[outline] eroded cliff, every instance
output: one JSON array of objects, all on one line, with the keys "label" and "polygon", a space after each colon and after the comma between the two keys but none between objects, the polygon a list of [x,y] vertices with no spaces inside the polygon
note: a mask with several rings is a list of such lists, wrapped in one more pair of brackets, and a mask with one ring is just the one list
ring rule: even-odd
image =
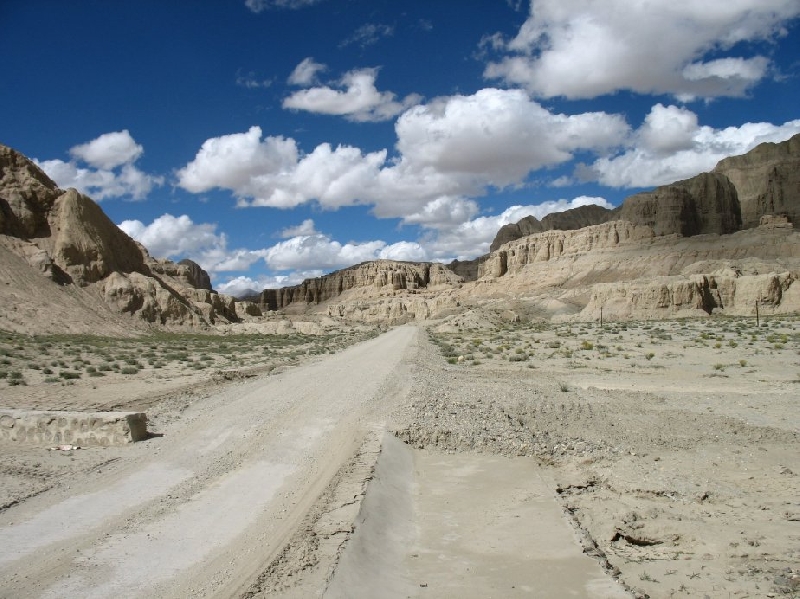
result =
[{"label": "eroded cliff", "polygon": [[[94,201],[74,189],[62,190],[31,161],[13,149],[0,145],[0,244],[10,253],[4,253],[8,280],[3,292],[10,295],[6,304],[11,311],[26,312],[18,306],[17,294],[10,287],[34,282],[21,274],[20,265],[26,264],[45,280],[39,292],[31,292],[26,301],[42,313],[49,306],[63,301],[73,306],[73,319],[77,322],[94,322],[98,311],[109,310],[101,320],[109,322],[108,329],[114,329],[113,318],[122,314],[134,316],[133,325],[144,324],[203,326],[220,321],[227,322],[238,320],[232,299],[211,291],[208,275],[196,264],[191,262],[180,264],[152,258],[143,247],[118,228]],[[20,319],[20,327],[32,333],[41,322],[46,331],[77,330],[68,323],[41,318],[26,324]],[[11,259],[11,255],[17,256],[21,262]],[[92,332],[104,332],[92,326]],[[94,313],[81,315],[86,309]]]}]

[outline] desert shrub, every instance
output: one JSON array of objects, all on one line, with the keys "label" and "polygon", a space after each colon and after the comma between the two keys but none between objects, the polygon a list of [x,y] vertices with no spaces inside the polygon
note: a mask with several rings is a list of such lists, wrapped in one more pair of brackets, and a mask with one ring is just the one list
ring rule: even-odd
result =
[{"label": "desert shrub", "polygon": [[656,355],[654,353],[650,352],[648,352],[645,356],[645,357],[648,361],[653,359],[652,358]]},{"label": "desert shrub", "polygon": [[583,342],[582,340],[581,346],[580,346],[582,350],[590,350],[594,349],[594,344],[588,340],[584,340]]},{"label": "desert shrub", "polygon": [[81,378],[81,373],[77,372],[65,371],[59,371],[59,377],[65,380],[77,379]]},{"label": "desert shrub", "polygon": [[140,371],[137,367],[129,365],[130,366],[125,366],[120,369],[120,373],[123,374],[136,374]]}]

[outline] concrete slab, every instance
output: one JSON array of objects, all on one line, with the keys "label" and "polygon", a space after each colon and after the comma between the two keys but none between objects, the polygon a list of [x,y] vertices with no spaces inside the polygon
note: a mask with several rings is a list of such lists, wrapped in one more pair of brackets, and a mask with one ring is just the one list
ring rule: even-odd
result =
[{"label": "concrete slab", "polygon": [[79,446],[103,446],[122,445],[147,438],[147,418],[145,413],[137,412],[74,412],[50,411],[9,410],[0,409],[0,442],[10,442],[43,445],[72,444]]},{"label": "concrete slab", "polygon": [[530,459],[467,454],[448,454],[413,450],[393,438],[388,437],[363,503],[356,529],[342,556],[326,597],[456,597],[460,598],[567,597],[602,599],[623,599],[630,595],[601,569],[597,562],[584,554],[574,532],[554,496],[554,484],[546,471]]}]

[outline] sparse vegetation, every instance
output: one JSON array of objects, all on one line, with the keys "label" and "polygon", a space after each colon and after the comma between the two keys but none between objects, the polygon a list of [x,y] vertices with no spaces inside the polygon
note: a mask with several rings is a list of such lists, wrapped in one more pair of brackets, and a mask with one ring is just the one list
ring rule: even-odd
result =
[{"label": "sparse vegetation", "polygon": [[[290,364],[309,356],[336,352],[352,344],[376,336],[379,330],[366,328],[351,334],[234,335],[223,337],[213,335],[160,333],[136,339],[111,338],[87,335],[73,335],[31,336],[8,333],[0,338],[0,354],[4,368],[0,371],[0,387],[76,381],[84,376],[95,378],[106,376],[141,376],[156,373],[158,377],[169,376],[171,372],[212,370],[216,369],[274,367],[281,364]],[[9,373],[25,371],[25,375],[11,377]]]}]

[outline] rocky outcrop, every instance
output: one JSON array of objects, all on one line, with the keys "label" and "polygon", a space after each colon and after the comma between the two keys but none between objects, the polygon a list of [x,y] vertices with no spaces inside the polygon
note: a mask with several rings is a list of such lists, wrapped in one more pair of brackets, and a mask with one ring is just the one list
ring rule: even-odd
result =
[{"label": "rocky outcrop", "polygon": [[94,201],[74,189],[70,189],[58,197],[47,216],[51,231],[53,260],[79,285],[96,282],[106,277],[113,272],[145,272],[145,264],[144,257],[138,245],[112,222]]},{"label": "rocky outcrop", "polygon": [[764,215],[775,214],[787,216],[797,229],[800,225],[800,135],[796,135],[789,140],[778,143],[763,143],[744,155],[730,157],[722,160],[716,165],[714,172],[725,176],[732,181],[736,188],[741,206],[742,226],[748,228],[758,226],[760,217]]},{"label": "rocky outcrop", "polygon": [[667,235],[676,234],[687,237],[702,234],[726,234],[735,232],[741,228],[741,211],[736,189],[726,176],[714,173],[705,173],[692,178],[628,197],[618,209],[614,211],[614,218],[628,221],[636,225],[644,225],[650,227],[656,235]]},{"label": "rocky outcrop", "polygon": [[477,280],[482,264],[490,259],[491,253],[472,260],[463,261],[455,260],[447,265],[448,268],[465,282],[471,282]]},{"label": "rocky outcrop", "polygon": [[495,278],[502,277],[508,272],[518,272],[529,264],[545,262],[577,254],[585,254],[593,251],[613,249],[626,244],[640,244],[654,238],[653,228],[643,225],[635,225],[627,221],[614,221],[604,224],[587,227],[574,231],[549,231],[529,236],[506,244],[488,256],[478,267],[478,278],[490,277]]},{"label": "rocky outcrop", "polygon": [[210,277],[206,271],[197,263],[189,259],[183,259],[177,264],[188,269],[186,276],[187,284],[198,289],[212,290]]},{"label": "rocky outcrop", "polygon": [[[171,326],[199,326],[238,320],[233,298],[212,292],[208,274],[196,263],[188,261],[181,264],[151,258],[146,250],[116,226],[93,200],[73,189],[61,190],[32,162],[14,150],[0,145],[0,235],[3,247],[22,259],[34,270],[59,286],[41,294],[54,299],[60,293],[71,305],[93,310],[95,298],[99,297],[114,313],[132,315],[142,322]],[[85,290],[83,299],[67,286]],[[9,272],[17,272],[18,263],[9,266]],[[64,322],[64,330],[74,330],[70,325]],[[87,315],[83,318],[87,323],[95,319]],[[20,306],[13,305],[6,308],[16,311]],[[58,331],[50,325],[48,332]]]},{"label": "rocky outcrop", "polygon": [[46,216],[59,196],[63,193],[47,175],[33,163],[21,154],[0,144],[0,234],[24,238],[49,236],[50,232]]},{"label": "rocky outcrop", "polygon": [[266,289],[260,294],[258,303],[266,310],[279,310],[296,303],[319,304],[340,296],[345,291],[360,288],[371,288],[378,290],[399,291],[403,290],[412,291],[422,289],[444,289],[458,285],[462,281],[457,275],[443,265],[427,263],[412,263],[384,260],[370,261],[320,277],[305,280],[300,285],[278,289]]},{"label": "rocky outcrop", "polygon": [[398,297],[383,297],[329,304],[327,314],[331,317],[369,323],[384,323],[392,325],[402,324],[413,321],[421,321],[440,317],[458,310],[460,303],[453,295],[447,292],[443,292],[431,297],[412,296]]},{"label": "rocky outcrop", "polygon": [[597,319],[602,308],[605,319],[659,319],[718,313],[743,316],[755,315],[757,305],[761,314],[786,314],[800,310],[800,272],[787,272],[750,275],[739,273],[660,277],[648,280],[595,285],[592,289],[591,297],[587,305],[580,315],[582,319]]},{"label": "rocky outcrop", "polygon": [[763,143],[744,155],[730,157],[720,161],[711,173],[704,173],[692,178],[628,197],[620,206],[612,211],[596,206],[586,206],[563,212],[550,214],[540,221],[531,216],[501,228],[490,247],[492,253],[502,245],[523,237],[552,229],[572,230],[612,220],[627,220],[635,224],[650,226],[656,235],[671,235],[726,234],[759,226],[761,217],[774,215],[786,217],[795,227],[800,227],[800,134],[782,143]]},{"label": "rocky outcrop", "polygon": [[612,211],[601,206],[593,205],[587,205],[564,211],[552,213],[539,220],[532,216],[525,217],[516,223],[505,225],[499,230],[490,247],[490,252],[494,251],[504,244],[526,236],[550,230],[574,230],[606,222],[610,218]]}]

